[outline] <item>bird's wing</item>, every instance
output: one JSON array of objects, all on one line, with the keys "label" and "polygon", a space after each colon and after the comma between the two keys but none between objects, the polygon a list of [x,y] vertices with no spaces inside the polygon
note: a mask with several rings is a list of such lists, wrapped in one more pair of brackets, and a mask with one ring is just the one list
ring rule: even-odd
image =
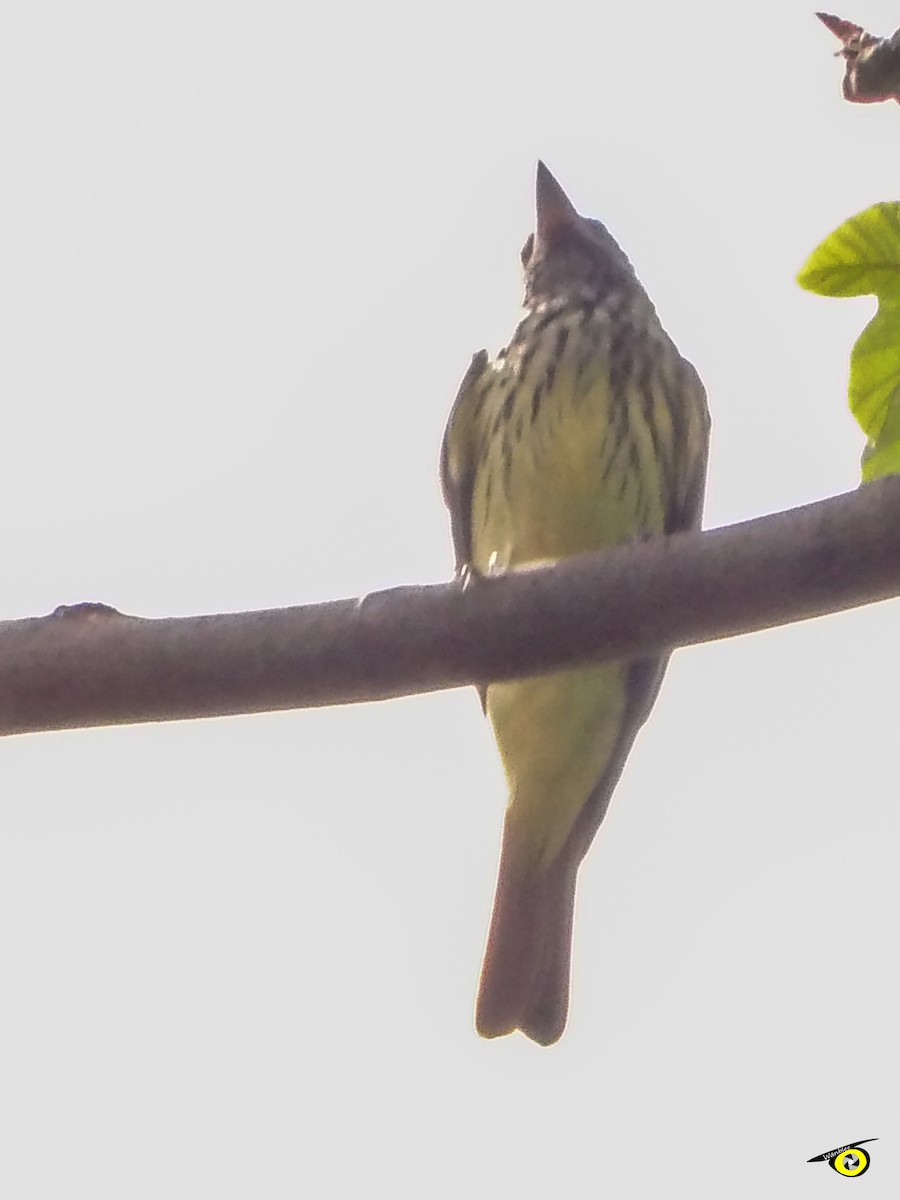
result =
[{"label": "bird's wing", "polygon": [[[661,686],[669,655],[637,659],[624,664],[625,707],[616,743],[602,772],[570,835],[569,852],[577,864],[589,846],[606,812],[611,797],[637,734],[649,715]],[[706,481],[710,422],[704,386],[697,372],[689,361],[678,356],[682,376],[679,382],[680,436],[677,443],[680,456],[678,464],[678,485],[667,499],[666,534],[700,528]]]},{"label": "bird's wing", "polygon": [[471,563],[471,512],[473,479],[477,458],[477,407],[480,397],[480,390],[477,386],[488,364],[488,354],[484,349],[475,354],[461,383],[450,414],[442,443],[440,473],[443,496],[449,511],[457,574]]},{"label": "bird's wing", "polygon": [[704,385],[692,364],[681,358],[683,374],[680,388],[683,399],[681,406],[684,426],[678,445],[683,458],[678,471],[680,482],[676,495],[669,499],[666,527],[666,533],[700,528],[706,483],[710,427],[710,421]]}]

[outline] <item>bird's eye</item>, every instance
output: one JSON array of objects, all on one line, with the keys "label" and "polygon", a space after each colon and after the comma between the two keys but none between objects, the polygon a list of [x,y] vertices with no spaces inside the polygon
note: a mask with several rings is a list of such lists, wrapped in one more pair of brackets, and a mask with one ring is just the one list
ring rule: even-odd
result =
[{"label": "bird's eye", "polygon": [[534,242],[534,234],[532,233],[527,238],[522,248],[520,256],[523,267],[527,267],[532,255]]}]

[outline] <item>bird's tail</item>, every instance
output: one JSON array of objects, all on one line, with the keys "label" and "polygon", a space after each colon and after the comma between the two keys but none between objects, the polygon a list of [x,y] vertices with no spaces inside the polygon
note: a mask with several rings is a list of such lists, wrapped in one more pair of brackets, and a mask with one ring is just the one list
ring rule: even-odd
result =
[{"label": "bird's tail", "polygon": [[547,867],[524,855],[521,840],[508,811],[504,829],[499,872],[476,1006],[476,1029],[481,1036],[490,1038],[505,1035],[517,1029],[544,1046],[557,1041],[564,1031],[568,1013],[570,964],[576,877],[580,859],[567,848]]}]

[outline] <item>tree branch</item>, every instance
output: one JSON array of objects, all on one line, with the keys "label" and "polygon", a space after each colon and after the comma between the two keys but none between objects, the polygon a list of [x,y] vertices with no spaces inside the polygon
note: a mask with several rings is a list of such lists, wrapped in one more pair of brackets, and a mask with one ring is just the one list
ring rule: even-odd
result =
[{"label": "tree branch", "polygon": [[845,73],[842,86],[844,98],[853,103],[874,103],[892,99],[900,103],[900,28],[890,37],[881,38],[866,31],[863,27],[830,14],[819,12],[815,14],[842,43],[842,49],[836,54],[845,59]]},{"label": "tree branch", "polygon": [[900,476],[825,501],[721,529],[642,542],[544,567],[460,583],[398,588],[355,599],[280,610],[147,621],[95,604],[60,609],[48,617],[0,623],[0,734],[133,722],[168,720],[368,701],[543,672],[579,663],[647,654],[855,607],[900,594]]}]

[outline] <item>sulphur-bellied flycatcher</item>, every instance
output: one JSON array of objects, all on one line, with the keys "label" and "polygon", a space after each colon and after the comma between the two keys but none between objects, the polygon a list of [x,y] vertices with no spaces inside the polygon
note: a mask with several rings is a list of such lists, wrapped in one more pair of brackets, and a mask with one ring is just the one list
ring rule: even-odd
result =
[{"label": "sulphur-bellied flycatcher", "polygon": [[[545,165],[537,164],[535,228],[522,250],[525,279],[524,314],[510,343],[491,361],[484,351],[475,356],[454,403],[442,446],[441,482],[450,513],[457,568],[483,574],[592,551],[647,535],[662,535],[700,526],[710,425],[704,389],[696,372],[671,342],[626,256],[601,223],[579,215]],[[632,743],[658,692],[666,658],[601,664],[486,687],[481,700],[493,726],[509,788],[497,885],[477,1001],[476,1027],[484,1037],[500,1036],[519,1029],[542,1045],[558,1040],[566,1024],[576,874],[605,813]]]}]

